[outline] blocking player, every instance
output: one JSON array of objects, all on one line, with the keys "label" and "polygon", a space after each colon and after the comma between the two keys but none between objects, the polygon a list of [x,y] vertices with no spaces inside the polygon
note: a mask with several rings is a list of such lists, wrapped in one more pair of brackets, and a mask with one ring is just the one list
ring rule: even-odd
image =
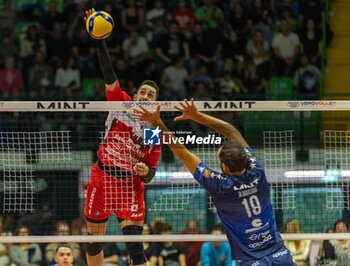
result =
[{"label": "blocking player", "polygon": [[199,112],[193,102],[189,103],[185,99],[176,109],[183,113],[174,119],[176,121],[188,119],[209,127],[217,131],[227,138],[227,142],[219,148],[217,154],[222,173],[208,168],[205,163],[183,145],[175,141],[176,137],[170,134],[166,126],[160,118],[160,107],[155,111],[150,111],[142,107],[135,111],[134,117],[150,123],[168,133],[164,135],[171,150],[185,165],[193,175],[196,180],[209,192],[212,197],[231,247],[232,258],[239,261],[239,266],[268,266],[276,265],[291,266],[295,264],[290,253],[285,247],[277,228],[273,215],[272,205],[270,198],[269,185],[266,178],[262,162],[256,156],[243,137],[233,125],[209,115]]},{"label": "blocking player", "polygon": [[[114,212],[119,221],[119,225],[124,235],[142,235],[145,213],[144,190],[144,182],[150,182],[154,176],[160,153],[160,147],[142,146],[142,130],[145,125],[136,120],[127,112],[110,112],[105,123],[106,129],[105,137],[98,150],[98,160],[92,168],[86,196],[84,212],[86,218],[88,233],[94,235],[105,234],[107,221],[111,213]],[[97,40],[97,54],[106,85],[106,97],[108,101],[154,101],[158,98],[159,88],[155,82],[147,80],[142,82],[132,99],[126,92],[122,91],[116,75],[104,40]],[[103,256],[102,243],[88,243],[86,248],[88,265],[93,266],[103,266]],[[125,244],[130,257],[130,265],[147,265],[142,243],[130,243]],[[89,10],[85,14],[87,18],[95,10]]]}]

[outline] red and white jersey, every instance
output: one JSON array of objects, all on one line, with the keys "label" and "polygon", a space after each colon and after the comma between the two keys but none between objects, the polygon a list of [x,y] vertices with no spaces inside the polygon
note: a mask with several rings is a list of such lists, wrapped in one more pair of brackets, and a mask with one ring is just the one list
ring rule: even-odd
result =
[{"label": "red and white jersey", "polygon": [[[151,126],[133,118],[131,112],[122,112],[109,112],[108,116],[105,123],[106,132],[103,141],[100,145],[98,151],[98,158],[104,165],[111,166],[116,166],[131,173],[134,172],[133,167],[138,162],[143,162],[150,168],[156,168],[161,150],[161,146],[143,146],[143,127],[151,127]],[[107,101],[132,101],[132,98],[128,94],[121,90],[119,82],[117,82],[114,92],[106,89],[106,95]]]}]

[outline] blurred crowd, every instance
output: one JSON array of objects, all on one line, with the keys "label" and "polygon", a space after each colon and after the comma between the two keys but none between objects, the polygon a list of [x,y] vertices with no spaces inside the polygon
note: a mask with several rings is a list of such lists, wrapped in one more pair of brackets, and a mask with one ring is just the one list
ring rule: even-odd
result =
[{"label": "blurred crowd", "polygon": [[[229,266],[239,266],[238,262],[232,260],[229,242],[144,242],[145,253],[150,266],[218,266],[222,265]],[[335,239],[322,241],[300,240],[286,240],[285,245],[291,252],[297,266],[349,266],[350,256],[350,240],[339,240]],[[25,265],[38,266],[53,266],[55,253],[58,243],[37,244],[33,243],[22,243],[20,244],[0,244],[0,266],[14,265],[19,266]],[[222,224],[214,224],[208,232],[200,227],[197,219],[190,219],[178,233],[174,231],[170,222],[161,217],[156,217],[148,224],[143,225],[143,235],[199,234],[207,234],[220,235],[225,233]],[[124,245],[110,242],[103,245],[105,257],[103,266],[128,266],[128,259]],[[57,221],[49,235],[65,236],[70,235],[87,235],[85,222],[80,217],[70,221]],[[15,227],[9,223],[9,216],[0,216],[0,236],[9,236],[14,235],[23,236],[38,235],[30,231],[39,229],[32,225],[24,224],[19,224]],[[75,266],[86,266],[85,253],[85,244],[79,243],[68,243],[72,251]],[[301,222],[296,218],[286,221],[281,231],[285,234],[298,234],[303,233]],[[350,229],[346,220],[340,219],[335,222],[333,226],[327,229],[324,233],[349,233]]]},{"label": "blurred crowd", "polygon": [[[237,97],[265,99],[271,77],[281,76],[291,78],[296,91],[313,93],[317,96],[320,76],[322,29],[322,14],[325,5],[322,0],[188,0],[171,1],[121,0],[116,1],[88,0],[24,0],[18,1],[4,0],[0,12],[0,99],[8,100],[104,100],[104,85],[98,64],[94,41],[86,32],[84,22],[84,11],[90,8],[108,11],[116,21],[113,33],[106,41],[114,64],[115,70],[124,90],[132,94],[143,79],[152,79],[158,82],[161,88],[160,99],[173,100],[194,97],[199,100],[221,100]],[[327,41],[331,41],[331,32],[327,26]]]}]

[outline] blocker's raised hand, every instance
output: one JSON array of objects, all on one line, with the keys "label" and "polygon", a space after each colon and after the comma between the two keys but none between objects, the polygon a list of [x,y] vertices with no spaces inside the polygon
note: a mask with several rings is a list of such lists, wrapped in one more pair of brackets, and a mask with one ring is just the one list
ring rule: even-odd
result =
[{"label": "blocker's raised hand", "polygon": [[192,99],[191,97],[191,101],[190,104],[186,98],[183,102],[182,101],[179,105],[182,107],[177,106],[173,107],[176,109],[182,113],[182,114],[174,118],[174,121],[187,120],[193,120],[198,113],[197,107],[195,106],[193,97]]},{"label": "blocker's raised hand", "polygon": [[141,109],[134,109],[133,117],[139,120],[147,122],[155,126],[159,125],[160,121],[160,106],[158,105],[155,111],[151,111],[147,109],[142,106],[138,107]]}]

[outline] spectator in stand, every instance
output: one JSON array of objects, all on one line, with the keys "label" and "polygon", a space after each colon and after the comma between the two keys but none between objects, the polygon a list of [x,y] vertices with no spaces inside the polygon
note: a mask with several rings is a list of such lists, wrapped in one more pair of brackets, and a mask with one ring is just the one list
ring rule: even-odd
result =
[{"label": "spectator in stand", "polygon": [[48,85],[51,86],[53,83],[53,71],[52,67],[45,62],[45,54],[41,51],[37,51],[35,55],[34,65],[33,63],[28,71],[27,83],[28,85],[28,92],[32,92],[38,88],[43,82]]},{"label": "spectator in stand", "polygon": [[0,65],[3,66],[4,64],[5,58],[8,57],[12,56],[13,57],[16,59],[18,58],[18,48],[13,38],[12,34],[8,33],[4,33],[0,38],[1,38],[0,43]]},{"label": "spectator in stand", "polygon": [[13,8],[13,1],[11,0],[4,0],[3,3],[3,9],[0,10],[0,30],[3,31],[10,31],[12,30],[16,20],[16,13],[14,9]]},{"label": "spectator in stand", "polygon": [[88,35],[87,31],[83,28],[82,27],[79,31],[79,35],[75,40],[73,43],[73,47],[72,48],[73,54],[77,63],[78,68],[81,72],[81,76],[84,78],[90,77],[89,78],[96,76],[95,57],[95,46],[92,40]]},{"label": "spectator in stand", "polygon": [[62,23],[58,22],[54,22],[53,27],[52,25],[53,29],[50,34],[46,35],[46,42],[47,46],[48,58],[49,63],[53,65],[56,68],[62,66],[63,60],[67,55],[71,53],[71,48],[70,41],[64,29],[64,25]]},{"label": "spectator in stand", "polygon": [[179,30],[183,33],[184,33],[187,38],[190,38],[192,35],[192,31],[195,21],[195,14],[193,10],[189,7],[187,5],[187,0],[179,0],[177,4],[178,4],[178,7],[172,11],[170,15],[171,19],[172,20],[177,22],[179,26]]},{"label": "spectator in stand", "polygon": [[[21,243],[17,244],[12,244],[10,247],[10,259],[11,263],[18,265],[40,266],[42,258],[42,255],[41,250],[39,245],[35,243]],[[26,226],[20,226],[17,231],[17,236],[20,236],[25,237],[30,235],[30,231],[28,227]]]},{"label": "spectator in stand", "polygon": [[195,23],[194,30],[194,34],[190,40],[190,47],[191,57],[189,61],[189,66],[190,72],[193,72],[200,63],[206,64],[209,70],[210,75],[214,78],[216,78],[221,74],[223,66],[222,51],[223,44],[221,31],[210,30],[204,31],[202,25],[199,23]]},{"label": "spectator in stand", "polygon": [[126,34],[132,33],[130,32],[132,31],[138,31],[142,30],[143,25],[144,21],[144,13],[143,9],[137,6],[136,0],[127,0],[126,3],[126,7],[123,8],[121,12],[121,24],[122,28],[121,30]]},{"label": "spectator in stand", "polygon": [[232,77],[230,72],[224,72],[222,76],[218,80],[219,90],[221,98],[222,96],[227,97],[229,97],[240,92],[239,84],[236,84]]},{"label": "spectator in stand", "polygon": [[297,17],[299,14],[299,0],[276,0],[275,7],[275,12],[278,13],[282,12],[286,8],[290,9],[293,16],[293,17]]},{"label": "spectator in stand", "polygon": [[300,50],[300,41],[298,35],[295,33],[290,31],[288,21],[284,20],[281,20],[280,27],[280,33],[276,34],[273,40],[272,46],[274,50],[276,70],[276,74],[279,76],[290,75],[294,72],[296,61],[298,57]]},{"label": "spectator in stand", "polygon": [[8,254],[8,250],[7,245],[0,243],[0,265],[4,265],[5,266],[9,265],[10,260]]},{"label": "spectator in stand", "polygon": [[192,73],[190,82],[190,86],[193,88],[197,86],[195,85],[199,82],[202,83],[208,88],[212,88],[213,86],[213,80],[209,74],[208,73],[208,69],[206,65],[204,64],[200,64],[199,66],[198,64],[196,71]]},{"label": "spectator in stand", "polygon": [[236,1],[232,6],[231,14],[230,19],[230,25],[231,29],[235,31],[238,35],[240,39],[243,39],[244,38],[247,31],[247,17],[245,13],[241,2],[240,1]]},{"label": "spectator in stand", "polygon": [[317,25],[317,29],[321,24],[322,20],[321,17],[323,8],[322,4],[320,0],[305,0],[300,9],[301,13],[300,14],[300,19],[301,25],[305,25],[308,19],[313,19]]},{"label": "spectator in stand", "polygon": [[62,66],[58,68],[56,72],[55,77],[54,85],[61,94],[67,86],[72,86],[76,92],[80,89],[81,83],[80,76],[80,72],[76,67],[75,60],[73,56],[69,56],[67,57],[66,57]]},{"label": "spectator in stand", "polygon": [[240,76],[242,72],[244,67],[245,58],[245,44],[244,42],[239,36],[235,30],[230,30],[227,38],[224,39],[223,44],[223,49],[222,53],[223,55],[224,65],[223,67],[224,71],[228,71],[233,73],[237,76]]},{"label": "spectator in stand", "polygon": [[[200,260],[200,252],[203,242],[183,242],[182,245],[185,251],[186,261],[186,265],[189,266],[196,266],[197,264]],[[181,234],[206,234],[206,232],[199,229],[197,220],[192,220],[187,221],[187,226],[184,230],[179,233]],[[198,100],[197,97],[196,100]]]},{"label": "spectator in stand", "polygon": [[189,80],[189,74],[183,63],[183,58],[175,57],[171,65],[165,68],[161,78],[160,84],[165,88],[164,93],[162,92],[163,97],[167,99],[181,100],[187,97],[187,86],[186,84]]},{"label": "spectator in stand", "polygon": [[55,22],[56,23],[64,24],[61,26],[66,27],[65,22],[65,20],[62,14],[58,10],[57,2],[54,0],[50,0],[48,4],[47,5],[47,9],[41,19],[41,24],[45,33],[54,36],[55,33],[53,31]]},{"label": "spectator in stand", "polygon": [[28,27],[25,38],[20,43],[20,56],[22,60],[22,61],[25,65],[25,70],[28,65],[28,64],[32,63],[35,56],[36,52],[40,51],[41,52],[45,55],[47,54],[46,44],[43,38],[41,38],[38,26],[34,25],[32,25]]},{"label": "spectator in stand", "polygon": [[[305,266],[309,265],[309,259],[311,248],[311,240],[284,240],[286,248],[290,251],[297,266]],[[284,233],[289,234],[293,234],[302,233],[301,228],[300,222],[296,219],[291,219],[293,220],[290,220],[285,224]]]},{"label": "spectator in stand", "polygon": [[[54,261],[55,259],[55,255],[58,245],[59,247],[58,243],[48,243],[45,249],[45,261],[50,265],[55,262]],[[70,235],[70,228],[68,223],[63,221],[60,221],[56,223],[56,229],[55,234],[58,236],[66,236]],[[81,261],[81,256],[80,247],[78,243],[70,243],[68,244],[71,249],[74,260],[76,264],[80,261]]]},{"label": "spectator in stand", "polygon": [[[186,259],[184,251],[181,246],[180,244],[171,242],[161,242],[163,243],[159,243],[158,248],[159,255],[158,260],[158,265],[161,266],[186,266]],[[171,225],[165,223],[162,229],[162,235],[168,235],[172,234],[172,229]]]},{"label": "spectator in stand", "polygon": [[312,19],[308,19],[306,23],[306,26],[302,32],[300,37],[301,43],[301,53],[307,55],[310,60],[311,63],[317,66],[320,66],[321,52],[321,36],[317,28],[316,29],[315,21]]},{"label": "spectator in stand", "polygon": [[253,95],[257,97],[263,97],[265,96],[268,84],[268,80],[264,77],[259,75],[258,71],[257,73],[257,68],[255,64],[252,60],[247,60],[242,74],[240,78],[240,82],[239,86],[241,92],[246,94],[248,93]]},{"label": "spectator in stand", "polygon": [[296,89],[297,93],[301,93],[300,99],[304,99],[306,97],[312,97],[309,99],[318,99],[319,80],[320,78],[321,73],[319,69],[314,65],[310,63],[308,56],[304,54],[305,55],[301,55],[300,60],[300,64],[299,68],[295,71],[294,78],[294,85]]},{"label": "spectator in stand", "polygon": [[148,59],[148,44],[145,38],[139,35],[138,31],[131,31],[131,32],[128,38],[124,40],[122,47],[124,54],[124,59],[127,63],[127,67],[130,72],[131,78],[137,83],[141,83],[142,81],[139,74],[145,67],[146,63]]},{"label": "spectator in stand", "polygon": [[81,29],[81,22],[84,21],[85,11],[87,8],[87,2],[85,1],[80,1],[76,0],[73,4],[66,8],[66,19],[68,22],[68,30],[67,35],[68,35],[70,39],[74,40],[74,39],[78,38],[80,29]]},{"label": "spectator in stand", "polygon": [[164,4],[163,0],[157,0],[155,1],[154,2],[154,7],[146,12],[145,19],[147,29],[146,30],[146,35],[149,42],[152,43],[152,46],[155,46],[161,36],[167,33],[167,30],[165,25],[166,19],[166,9],[164,8]]},{"label": "spectator in stand", "polygon": [[[298,25],[296,20],[291,14],[290,8],[289,7],[285,7],[282,12],[281,19],[283,19],[287,21],[289,25],[291,31],[296,32],[298,31]],[[277,26],[279,26],[280,22],[278,19],[276,22]]]},{"label": "spectator in stand", "polygon": [[[193,88],[194,94],[193,92],[192,97],[198,101],[209,101],[213,100],[213,99],[210,94],[211,94],[206,84],[202,82],[196,82],[193,87],[194,89]],[[194,123],[191,123],[191,127],[194,126],[198,129],[198,125]],[[199,131],[192,130],[192,132],[197,132]],[[202,129],[206,130],[208,129],[204,128]]]},{"label": "spectator in stand", "polygon": [[0,83],[1,99],[7,99],[7,100],[11,99],[11,95],[16,91],[20,92],[23,86],[22,75],[21,71],[15,67],[15,61],[14,57],[10,56],[5,59],[5,65],[4,69],[0,70]]},{"label": "spectator in stand", "polygon": [[185,61],[189,58],[190,54],[189,49],[189,45],[186,38],[183,34],[179,32],[179,27],[177,23],[173,21],[169,23],[169,34],[163,36],[157,45],[156,52],[156,57],[157,67],[159,71],[162,71],[164,67],[172,62],[172,58],[176,57],[180,57]]},{"label": "spectator in stand", "polygon": [[270,15],[268,8],[267,9],[265,5],[264,7],[262,0],[253,0],[252,3],[250,16],[253,22],[253,24],[259,24],[259,22],[264,21],[266,21]]},{"label": "spectator in stand", "polygon": [[254,33],[253,39],[249,40],[247,46],[247,53],[250,58],[254,63],[257,69],[258,75],[264,77],[265,79],[269,79],[270,75],[270,47],[267,41],[265,41],[262,31],[258,29]]},{"label": "spectator in stand", "polygon": [[[8,249],[9,245],[7,244],[0,243],[0,265],[4,265],[5,266],[9,265],[10,260],[9,257]],[[0,236],[5,236],[7,235],[5,231],[5,219],[4,215],[0,215]]]},{"label": "spectator in stand", "polygon": [[[200,255],[201,262],[201,266],[234,266],[237,264],[236,263],[232,261],[231,250],[229,243],[227,241],[223,242],[218,241],[216,242],[206,242],[202,245]],[[221,224],[216,224],[212,230],[211,234],[216,235],[224,234],[224,231]]]},{"label": "spectator in stand", "polygon": [[[147,258],[148,264],[148,266],[156,266],[158,262],[158,260],[157,253],[158,255],[157,247],[157,243],[153,242],[143,242],[144,249],[146,258]],[[144,224],[143,227],[143,235],[148,235],[152,234],[150,226],[148,224]]]},{"label": "spectator in stand", "polygon": [[202,24],[204,29],[207,30],[211,29],[214,30],[225,29],[226,27],[224,15],[221,9],[215,5],[214,0],[203,0],[203,6],[201,6],[197,9],[195,13],[197,21]]},{"label": "spectator in stand", "polygon": [[[323,245],[323,247],[325,254],[325,259],[329,265],[346,266],[347,266],[350,260],[350,240],[346,239],[347,240],[330,240],[329,243],[331,245]],[[349,227],[346,221],[341,219],[341,220],[336,221],[334,225],[334,233],[348,233]]]}]

